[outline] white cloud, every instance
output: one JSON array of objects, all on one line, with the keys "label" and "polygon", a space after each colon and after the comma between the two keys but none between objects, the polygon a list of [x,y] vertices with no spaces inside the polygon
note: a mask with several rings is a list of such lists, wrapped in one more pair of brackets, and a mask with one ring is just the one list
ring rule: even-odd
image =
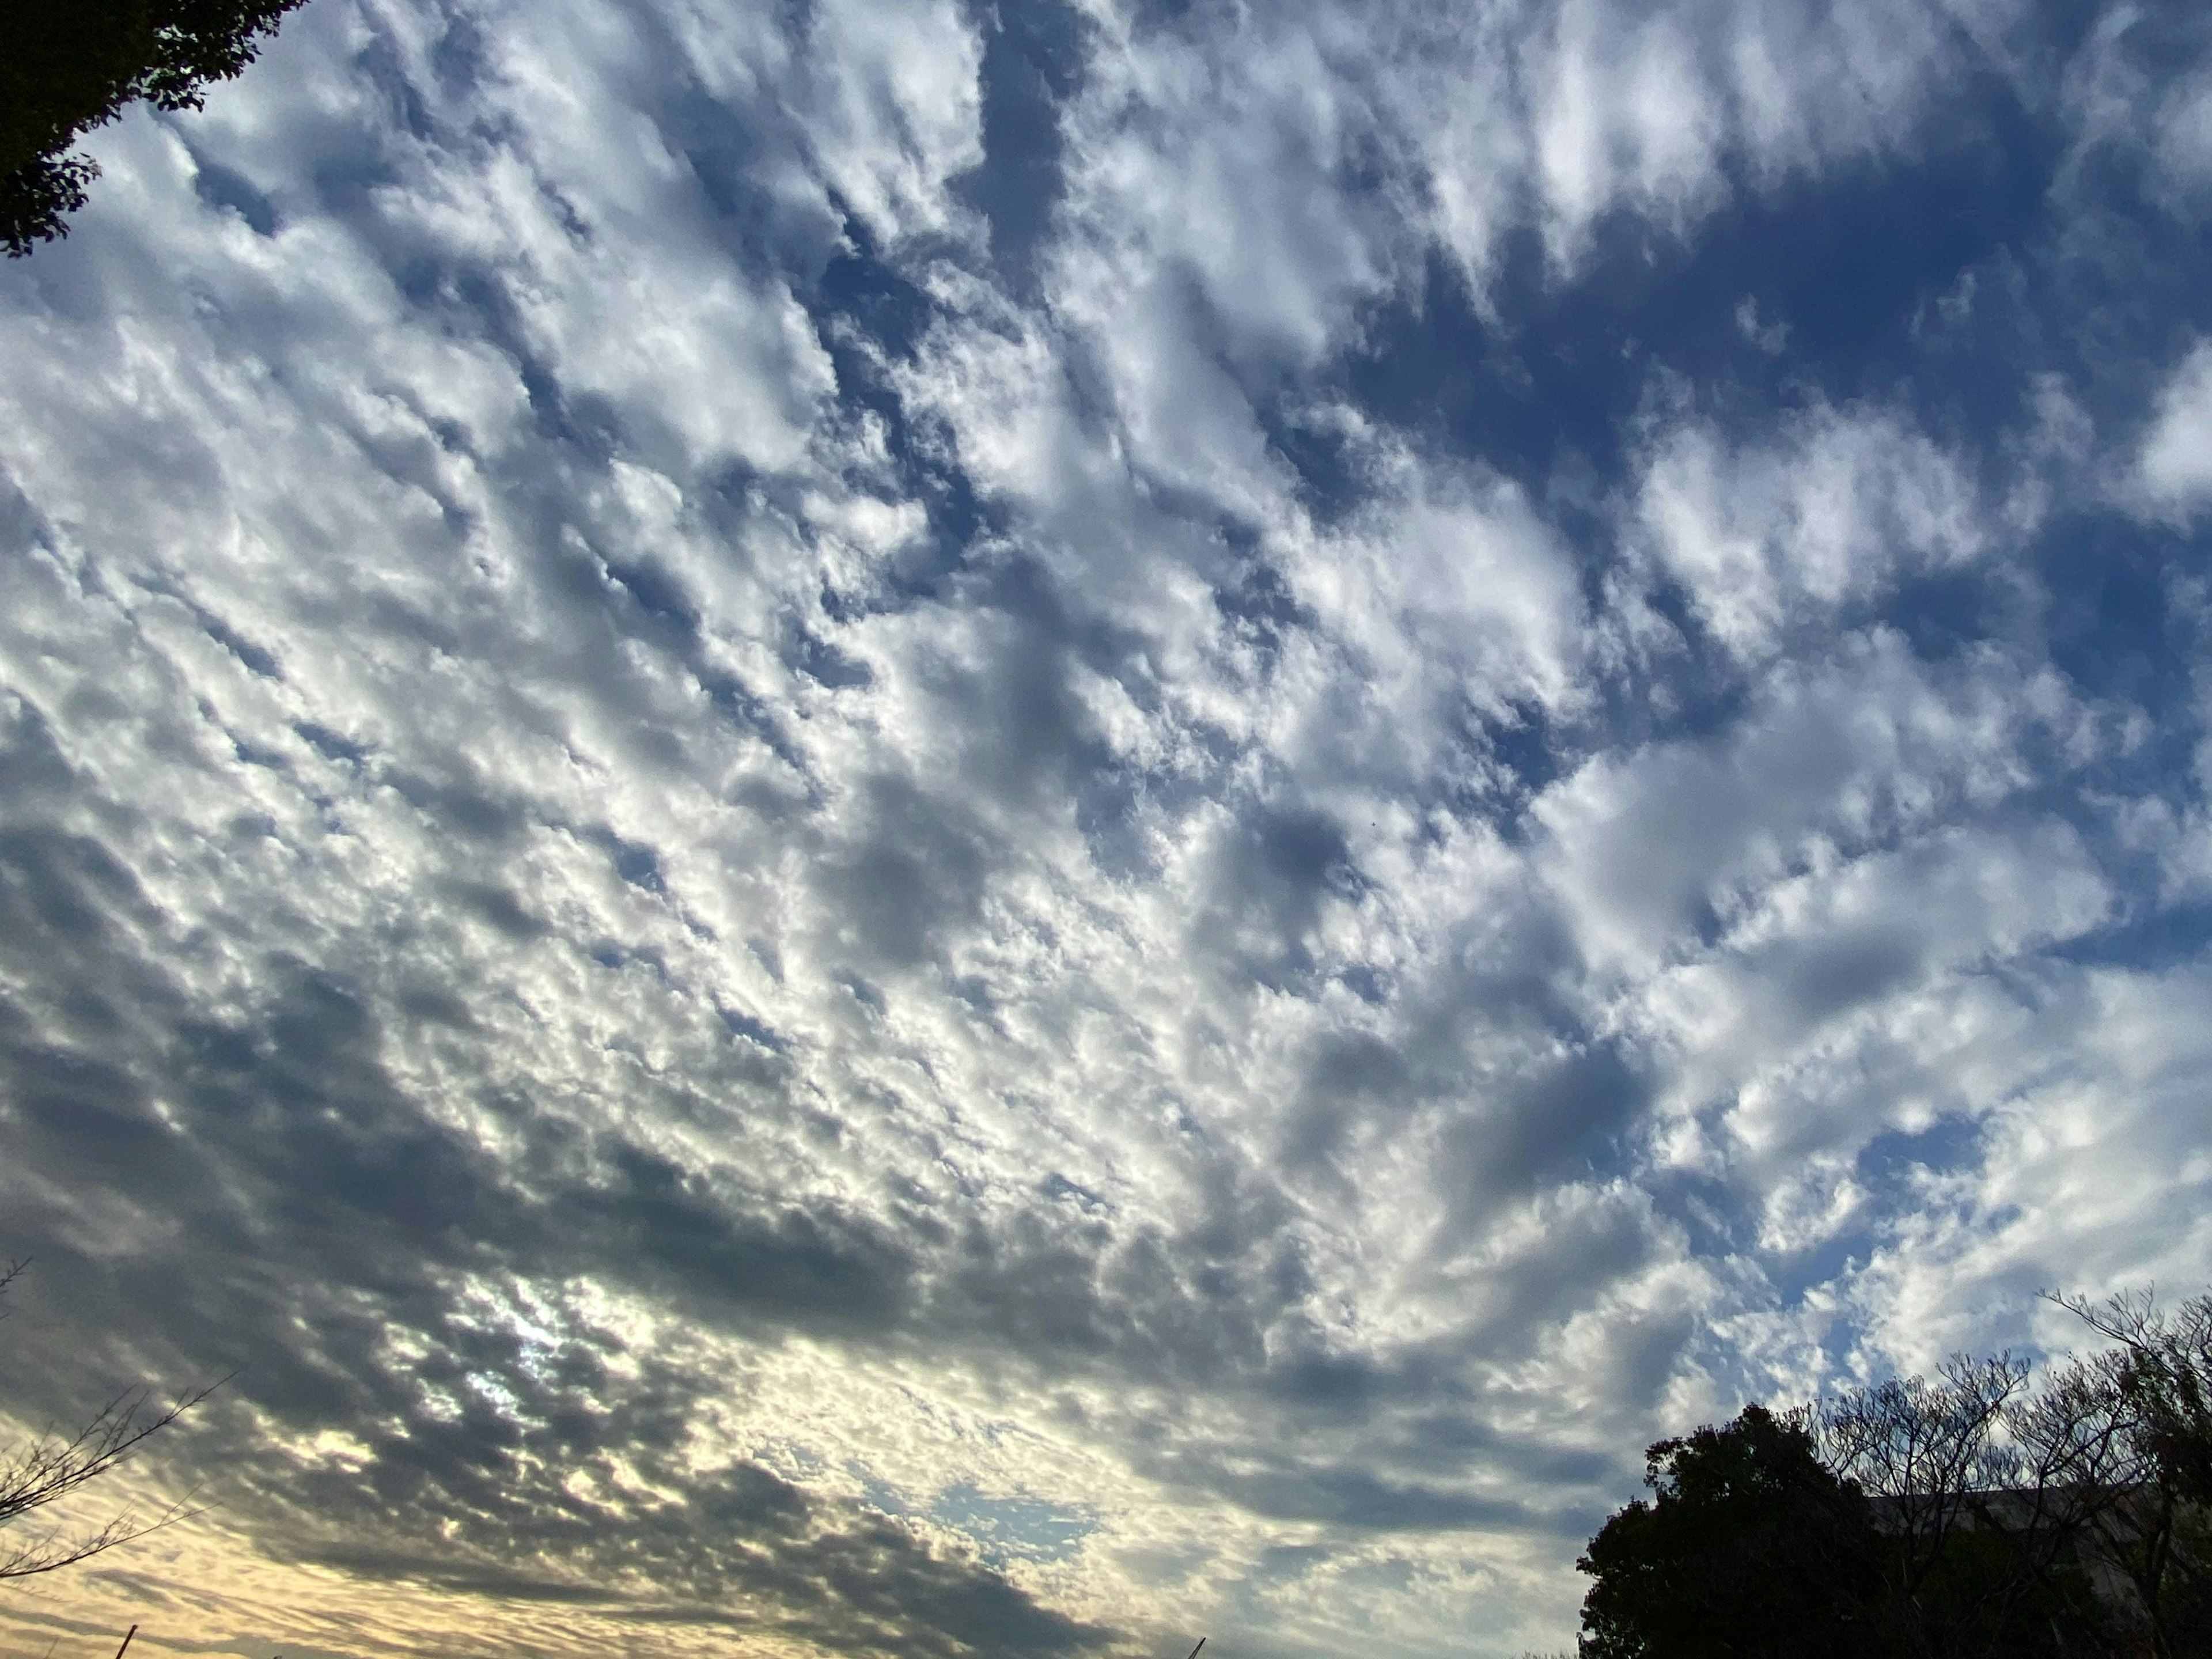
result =
[{"label": "white cloud", "polygon": [[980,63],[982,44],[969,15],[950,1],[887,9],[855,0],[832,0],[812,13],[805,46],[815,87],[799,99],[823,180],[882,240],[949,229],[960,216],[949,191],[951,182],[981,162]]},{"label": "white cloud", "polygon": [[2202,975],[2193,969],[2162,974],[2117,970],[2047,975],[2024,987],[2018,1000],[1991,996],[1984,1010],[1960,1010],[1948,1024],[1972,1042],[1966,1074],[1984,1115],[1980,1166],[1951,1174],[1931,1169],[1850,1286],[1850,1299],[1864,1324],[1868,1362],[1923,1368],[1960,1347],[2035,1340],[2057,1350],[2081,1342],[2080,1328],[2033,1299],[2042,1289],[2098,1291],[2106,1285],[2152,1284],[2177,1296],[2202,1279],[2204,1189],[2212,1175],[2199,1137],[2188,1128],[2200,1091]]},{"label": "white cloud", "polygon": [[1548,37],[1533,55],[1531,111],[1538,180],[1548,211],[1547,229],[1554,258],[1565,264],[1575,258],[1595,221],[1615,204],[1651,216],[1666,230],[1679,232],[1718,199],[1723,190],[1717,166],[1724,116],[1683,21],[1663,12],[1632,27],[1613,9],[1583,0],[1569,0],[1559,8]]},{"label": "white cloud", "polygon": [[2130,4],[2106,9],[2087,33],[2065,72],[2061,90],[2074,148],[2059,175],[2064,186],[2077,186],[2106,159],[2116,155],[2142,169],[2150,196],[2183,223],[2201,222],[2212,179],[2212,40],[2198,18],[2177,14],[2169,17]]},{"label": "white cloud", "polygon": [[1987,810],[2036,778],[2025,750],[2030,733],[2045,724],[2070,737],[2078,720],[2063,682],[2044,672],[2025,678],[1999,655],[1970,658],[1948,672],[1930,673],[1892,631],[1850,638],[1832,663],[1784,667],[1766,683],[1747,718],[1721,742],[1681,742],[1595,759],[1545,793],[1534,810],[1550,842],[1544,861],[1591,963],[1638,971],[1655,966],[1711,916],[1725,921],[1771,882],[1843,848],[1862,848],[1923,833],[1955,815]]},{"label": "white cloud", "polygon": [[1802,629],[1821,627],[1848,606],[1875,599],[1903,576],[1965,562],[1982,553],[1990,533],[1971,481],[1956,462],[1911,424],[1883,411],[1817,408],[1790,421],[1778,437],[1735,446],[1711,425],[1693,421],[1657,428],[1637,487],[1636,515],[1662,568],[1684,586],[1698,617],[1733,654],[1753,661],[1765,658]]},{"label": "white cloud", "polygon": [[2172,371],[2157,398],[2153,416],[2137,450],[2135,470],[2139,496],[2153,512],[2186,522],[2212,497],[2212,343],[2199,343]]},{"label": "white cloud", "polygon": [[2181,195],[2200,198],[2212,190],[2212,73],[2202,70],[2169,89],[2161,101],[2157,116],[2154,150],[2160,171]]},{"label": "white cloud", "polygon": [[1790,329],[1786,319],[1762,324],[1756,299],[1747,295],[1738,302],[1735,315],[1738,333],[1746,342],[1765,355],[1777,356],[1787,349]]}]

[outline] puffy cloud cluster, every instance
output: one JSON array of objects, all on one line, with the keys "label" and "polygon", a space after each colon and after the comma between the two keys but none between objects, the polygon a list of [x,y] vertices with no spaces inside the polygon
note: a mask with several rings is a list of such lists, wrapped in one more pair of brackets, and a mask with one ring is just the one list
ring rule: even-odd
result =
[{"label": "puffy cloud cluster", "polygon": [[2204,505],[2212,500],[2212,289],[2202,279],[2203,31],[2176,15],[1915,4],[1303,6],[318,0],[202,115],[136,116],[100,136],[100,191],[71,235],[0,278],[0,1248],[31,1256],[0,1403],[26,1424],[81,1412],[110,1379],[240,1374],[165,1471],[220,1498],[221,1522],[5,1617],[61,1628],[123,1613],[220,1651],[804,1651],[1237,1654],[1513,1652],[1565,1639],[1577,1540],[1632,1486],[1642,1443],[1713,1413],[1974,1346],[2066,1342],[2033,1291],[2208,1277]]}]

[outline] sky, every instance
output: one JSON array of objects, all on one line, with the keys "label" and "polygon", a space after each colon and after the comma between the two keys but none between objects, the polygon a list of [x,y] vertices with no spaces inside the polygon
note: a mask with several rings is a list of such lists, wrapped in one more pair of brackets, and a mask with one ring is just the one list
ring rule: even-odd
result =
[{"label": "sky", "polygon": [[67,240],[0,269],[0,1255],[32,1258],[0,1333],[0,1407],[19,1431],[82,1418],[125,1382],[229,1382],[118,1486],[205,1507],[156,1538],[0,1598],[9,1643],[297,1659],[599,1654],[1059,1659],[1439,1659],[1569,1647],[1582,1540],[1635,1491],[1650,1439],[1977,1351],[2056,1355],[2077,1338],[2039,1292],[2212,1282],[2212,13],[2199,6],[1785,0],[313,0],[202,113],[134,112],[90,142],[103,173]]}]

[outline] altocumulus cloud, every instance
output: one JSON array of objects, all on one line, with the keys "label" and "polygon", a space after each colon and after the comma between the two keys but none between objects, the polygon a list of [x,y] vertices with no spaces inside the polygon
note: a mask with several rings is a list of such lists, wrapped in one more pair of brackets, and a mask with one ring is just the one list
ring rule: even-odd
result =
[{"label": "altocumulus cloud", "polygon": [[154,1481],[200,1484],[210,1516],[5,1614],[43,1631],[132,1619],[199,1650],[1030,1655],[1162,1654],[1208,1630],[1224,1656],[1507,1654],[1566,1638],[1577,1541],[1633,1485],[1640,1443],[1706,1415],[1978,1346],[2060,1343],[2032,1291],[2212,1277],[2212,852],[2204,526],[2212,520],[2212,24],[2193,6],[1469,0],[1468,4],[313,0],[248,77],[194,116],[135,115],[97,137],[105,177],[71,237],[0,276],[0,1243],[40,1260],[7,1336],[6,1407],[25,1424],[81,1413],[110,1379],[241,1374]]}]

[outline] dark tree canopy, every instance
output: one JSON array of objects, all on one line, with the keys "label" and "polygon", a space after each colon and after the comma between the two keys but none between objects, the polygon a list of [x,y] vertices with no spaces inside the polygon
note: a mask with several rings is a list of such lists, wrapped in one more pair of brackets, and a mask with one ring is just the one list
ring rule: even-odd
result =
[{"label": "dark tree canopy", "polygon": [[66,216],[82,205],[97,166],[70,148],[81,136],[113,118],[133,100],[144,99],[166,110],[200,107],[206,82],[235,76],[255,58],[261,38],[302,0],[11,0],[0,7],[0,238],[10,257],[22,257],[34,243],[66,234]]},{"label": "dark tree canopy", "polygon": [[2116,1346],[2054,1367],[2033,1388],[2028,1366],[2008,1358],[1951,1360],[1933,1377],[1891,1380],[1785,1414],[1750,1405],[1731,1423],[1652,1445],[1645,1464],[1652,1498],[1634,1500],[1607,1520],[1577,1565],[1595,1580],[1584,1602],[1581,1659],[1824,1659],[1848,1655],[1878,1659],[2212,1659],[2212,1297],[2163,1314],[2146,1297],[2067,1304]]},{"label": "dark tree canopy", "polygon": [[1865,1497],[1822,1467],[1804,1424],[1753,1404],[1729,1424],[1656,1443],[1647,1452],[1646,1479],[1654,1499],[1635,1499],[1605,1523],[1578,1565],[1595,1578],[1584,1607],[1583,1659],[1841,1659],[1879,1650],[1869,1622],[1881,1580]]}]

